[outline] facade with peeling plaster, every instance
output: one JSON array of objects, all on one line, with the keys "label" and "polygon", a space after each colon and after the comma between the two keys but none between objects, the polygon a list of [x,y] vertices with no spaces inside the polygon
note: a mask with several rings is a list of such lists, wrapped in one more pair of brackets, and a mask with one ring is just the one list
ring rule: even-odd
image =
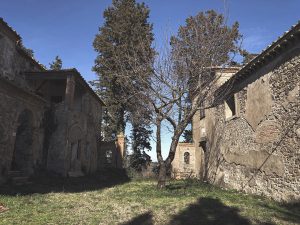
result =
[{"label": "facade with peeling plaster", "polygon": [[[69,69],[56,71],[47,70],[28,54],[21,45],[21,37],[0,18],[0,148],[0,184],[5,182],[10,178],[17,183],[25,181],[28,176],[44,171],[49,171],[64,176],[80,176],[91,173],[104,166],[108,156],[101,146],[100,137],[103,102],[87,83],[76,69]],[[114,157],[118,157],[119,162],[122,158],[122,154],[124,150],[124,140],[120,136],[118,141],[108,150],[119,154],[114,153]],[[111,166],[118,167],[122,166],[120,162]]]},{"label": "facade with peeling plaster", "polygon": [[195,148],[194,144],[192,143],[186,143],[180,142],[182,143],[178,143],[174,159],[172,163],[172,174],[171,172],[172,177],[176,179],[187,178],[199,178],[200,170],[200,165],[202,165],[198,162],[201,160],[201,152]]},{"label": "facade with peeling plaster", "polygon": [[238,71],[233,73],[221,82],[220,86],[215,94],[216,107],[208,109],[201,113],[197,112],[193,119],[193,136],[195,148],[202,156],[198,163],[201,168],[199,176],[211,183],[227,188],[231,188],[254,194],[263,195],[279,200],[288,201],[295,201],[300,199],[300,67],[300,22],[269,46],[260,54]]}]

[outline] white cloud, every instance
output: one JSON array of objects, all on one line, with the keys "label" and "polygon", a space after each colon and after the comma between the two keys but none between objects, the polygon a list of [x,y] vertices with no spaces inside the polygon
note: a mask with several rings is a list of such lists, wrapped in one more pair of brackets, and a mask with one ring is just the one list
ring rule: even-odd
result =
[{"label": "white cloud", "polygon": [[258,27],[256,28],[251,28],[241,32],[244,36],[243,44],[243,48],[252,53],[259,53],[269,45],[273,40],[272,41],[273,36],[271,32],[266,29]]}]

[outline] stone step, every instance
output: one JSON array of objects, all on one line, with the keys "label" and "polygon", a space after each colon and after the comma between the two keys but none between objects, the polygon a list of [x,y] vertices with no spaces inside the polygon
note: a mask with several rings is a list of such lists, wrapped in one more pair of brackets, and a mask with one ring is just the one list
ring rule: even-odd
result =
[{"label": "stone step", "polygon": [[21,177],[12,177],[11,181],[13,185],[24,185],[29,183],[28,181],[29,177],[23,176]]},{"label": "stone step", "polygon": [[12,178],[13,177],[21,177],[23,175],[22,171],[8,171],[8,177]]}]

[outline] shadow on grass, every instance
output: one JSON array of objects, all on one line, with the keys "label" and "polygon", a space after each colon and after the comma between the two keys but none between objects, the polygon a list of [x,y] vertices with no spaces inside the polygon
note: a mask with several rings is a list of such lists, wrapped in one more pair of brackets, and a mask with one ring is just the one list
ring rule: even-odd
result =
[{"label": "shadow on grass", "polygon": [[28,195],[36,193],[44,194],[52,192],[63,192],[72,193],[90,191],[99,190],[104,188],[111,187],[125,183],[130,181],[125,171],[116,169],[103,170],[87,176],[74,178],[68,177],[62,177],[50,175],[41,175],[37,177],[30,179],[31,182],[32,183],[20,186],[6,185],[0,186],[0,195],[9,195],[13,196],[18,195]]},{"label": "shadow on grass", "polygon": [[171,220],[170,225],[216,225],[220,224],[225,225],[249,225],[251,224],[249,220],[239,215],[239,210],[233,207],[229,207],[223,204],[220,200],[211,198],[200,198],[197,203],[191,205],[179,214],[174,216]]},{"label": "shadow on grass", "polygon": [[[239,215],[239,209],[233,207],[229,207],[223,204],[220,200],[212,198],[200,198],[197,203],[191,205],[183,211],[173,217],[169,223],[169,225],[250,225],[252,224],[248,218],[243,217]],[[148,212],[138,216],[127,222],[120,224],[123,225],[154,225],[152,212]],[[261,225],[276,225],[273,223],[256,221],[255,225],[256,224]]]},{"label": "shadow on grass", "polygon": [[167,185],[166,186],[166,190],[167,190],[174,194],[181,195],[185,195],[192,189],[201,189],[202,192],[206,192],[209,193],[214,191],[214,189],[220,190],[214,186],[206,182],[204,182],[197,180],[192,179],[188,180],[188,179],[186,180],[182,180],[181,182],[175,181],[177,182],[171,182]]},{"label": "shadow on grass", "polygon": [[138,216],[127,222],[120,224],[123,225],[153,225],[153,220],[152,218],[153,216],[151,212],[147,212],[147,213],[142,214]]},{"label": "shadow on grass", "polygon": [[278,206],[266,204],[261,204],[262,207],[272,210],[275,213],[276,217],[282,220],[298,224],[300,224],[300,202],[295,202],[293,203],[279,203]]}]

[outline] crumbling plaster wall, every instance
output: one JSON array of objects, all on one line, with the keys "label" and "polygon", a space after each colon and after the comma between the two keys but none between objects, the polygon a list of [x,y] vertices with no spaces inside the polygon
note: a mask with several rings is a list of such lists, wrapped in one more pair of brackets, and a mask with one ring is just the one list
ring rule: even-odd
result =
[{"label": "crumbling plaster wall", "polygon": [[212,109],[208,110],[206,118],[206,127],[208,139],[208,150],[205,156],[206,172],[206,178],[211,182],[225,187],[232,188],[256,194],[262,194],[278,200],[291,200],[300,199],[300,125],[299,117],[300,115],[300,57],[299,50],[295,50],[281,58],[281,60],[275,67],[262,68],[263,73],[253,81],[249,82],[235,94],[235,99],[239,109],[236,116],[227,120],[225,119],[224,104]]},{"label": "crumbling plaster wall", "polygon": [[29,87],[25,80],[23,72],[26,71],[39,71],[42,69],[28,57],[20,50],[15,41],[11,39],[0,29],[0,76],[6,79],[13,81],[17,85],[23,87]]},{"label": "crumbling plaster wall", "polygon": [[[53,130],[50,136],[50,144],[48,152],[48,169],[64,176],[67,176],[69,171],[76,170],[72,172],[82,172],[86,174],[94,172],[97,170],[97,153],[98,155],[97,147],[100,133],[101,125],[102,107],[96,99],[87,92],[80,100],[82,101],[82,106],[80,111],[66,108],[65,102],[57,104],[53,112],[54,121]],[[79,159],[74,159],[72,149],[72,145],[76,144],[80,141]]]}]

